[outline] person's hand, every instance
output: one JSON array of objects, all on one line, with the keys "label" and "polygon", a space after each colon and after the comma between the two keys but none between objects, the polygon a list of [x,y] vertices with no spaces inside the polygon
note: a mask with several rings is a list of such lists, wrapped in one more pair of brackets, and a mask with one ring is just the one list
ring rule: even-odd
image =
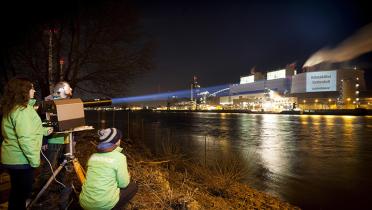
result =
[{"label": "person's hand", "polygon": [[42,145],[41,149],[44,151],[48,149],[48,144],[44,144],[46,145]]},{"label": "person's hand", "polygon": [[53,132],[53,127],[48,127],[47,134],[48,135],[52,134]]},{"label": "person's hand", "polygon": [[44,136],[42,142],[41,150],[42,149],[44,151],[48,149],[48,138]]}]

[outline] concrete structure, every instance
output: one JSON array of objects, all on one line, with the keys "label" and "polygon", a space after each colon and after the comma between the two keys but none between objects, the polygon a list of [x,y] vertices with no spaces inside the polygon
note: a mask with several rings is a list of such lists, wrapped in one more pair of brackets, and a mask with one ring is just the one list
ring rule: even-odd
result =
[{"label": "concrete structure", "polygon": [[321,70],[301,73],[297,75],[295,69],[283,69],[269,72],[262,80],[262,74],[256,77],[255,73],[249,76],[241,77],[240,84],[231,85],[229,95],[220,98],[220,104],[228,108],[232,108],[256,110],[273,111],[289,110],[297,108],[306,109],[352,109],[361,107],[370,109],[372,104],[371,97],[365,93],[366,87],[363,70],[349,69]]},{"label": "concrete structure", "polygon": [[[225,96],[220,98],[220,104],[230,108],[247,109],[261,111],[261,110],[270,111],[279,111],[285,109],[291,109],[296,101],[289,95],[290,91],[291,83],[291,79],[295,72],[293,69],[283,69],[279,70],[273,71],[267,73],[266,76],[262,76],[262,73],[256,72],[253,74],[245,77],[241,77],[241,84],[234,84],[230,86],[229,96]],[[242,78],[247,78],[249,79],[242,80]],[[260,76],[256,76],[257,73]],[[252,82],[252,77],[254,79]]]},{"label": "concrete structure", "polygon": [[304,109],[344,109],[357,108],[365,105],[361,103],[360,92],[366,91],[366,87],[363,70],[347,69],[339,69],[337,70],[315,71],[302,73],[297,75],[294,75],[292,79],[291,92],[291,96],[296,97],[298,100],[299,106]]}]

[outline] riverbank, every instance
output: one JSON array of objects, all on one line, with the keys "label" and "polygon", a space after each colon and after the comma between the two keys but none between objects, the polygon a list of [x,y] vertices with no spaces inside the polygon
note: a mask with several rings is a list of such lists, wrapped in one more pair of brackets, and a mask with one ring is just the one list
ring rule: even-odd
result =
[{"label": "riverbank", "polygon": [[[124,153],[127,157],[129,170],[133,179],[139,184],[139,191],[127,208],[128,209],[299,209],[299,208],[270,195],[258,191],[238,182],[239,179],[244,176],[244,168],[240,167],[238,162],[230,160],[216,167],[206,166],[200,163],[185,159],[177,147],[171,144],[164,144],[159,155],[154,155],[138,140],[127,140],[122,143],[124,149]],[[91,136],[86,135],[81,137],[85,141],[78,141],[77,148],[77,155],[82,165],[85,165],[89,156],[95,149],[95,143]]]},{"label": "riverbank", "polygon": [[[245,169],[238,161],[228,158],[214,166],[206,166],[201,163],[188,160],[180,153],[178,148],[170,144],[164,144],[159,155],[154,156],[139,140],[124,140],[121,145],[127,158],[128,165],[132,180],[136,181],[139,187],[138,193],[130,203],[126,209],[189,209],[193,210],[204,209],[301,209],[277,198],[251,188],[248,186],[239,182],[240,178],[244,177]],[[95,133],[91,132],[86,132],[77,134],[76,155],[82,165],[85,166],[90,155],[95,152],[96,142],[94,138]],[[48,199],[44,200],[36,209],[52,210],[57,208],[59,197],[58,193],[52,190],[48,194]],[[7,208],[7,203],[2,203],[0,207],[1,210]],[[71,177],[75,183],[79,183],[76,176]],[[79,185],[75,184],[75,185],[79,191]]]}]

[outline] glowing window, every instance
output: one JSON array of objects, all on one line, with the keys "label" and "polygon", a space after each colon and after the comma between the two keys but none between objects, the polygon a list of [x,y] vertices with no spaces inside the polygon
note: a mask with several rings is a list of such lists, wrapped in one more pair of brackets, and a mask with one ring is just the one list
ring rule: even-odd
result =
[{"label": "glowing window", "polygon": [[240,84],[253,83],[254,81],[254,75],[250,75],[250,76],[241,77],[240,80]]},{"label": "glowing window", "polygon": [[286,71],[287,70],[283,69],[281,70],[270,72],[267,73],[267,80],[271,80],[275,79],[284,78],[286,77]]}]

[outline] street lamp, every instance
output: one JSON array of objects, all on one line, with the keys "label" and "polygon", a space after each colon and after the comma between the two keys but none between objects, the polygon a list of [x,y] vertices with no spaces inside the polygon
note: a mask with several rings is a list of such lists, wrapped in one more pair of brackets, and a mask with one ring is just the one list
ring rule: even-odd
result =
[{"label": "street lamp", "polygon": [[329,105],[329,109],[331,109],[331,105],[332,99],[328,99]]},{"label": "street lamp", "polygon": [[351,100],[351,98],[347,98],[347,103],[348,101],[347,106],[347,108],[349,108],[349,104]]},{"label": "street lamp", "polygon": [[358,82],[359,78],[357,78],[357,83],[355,85],[355,89],[356,89],[355,93],[356,103],[356,108],[359,108],[359,83]]},{"label": "street lamp", "polygon": [[303,109],[307,108],[306,107],[306,100],[303,100],[304,108]]}]

